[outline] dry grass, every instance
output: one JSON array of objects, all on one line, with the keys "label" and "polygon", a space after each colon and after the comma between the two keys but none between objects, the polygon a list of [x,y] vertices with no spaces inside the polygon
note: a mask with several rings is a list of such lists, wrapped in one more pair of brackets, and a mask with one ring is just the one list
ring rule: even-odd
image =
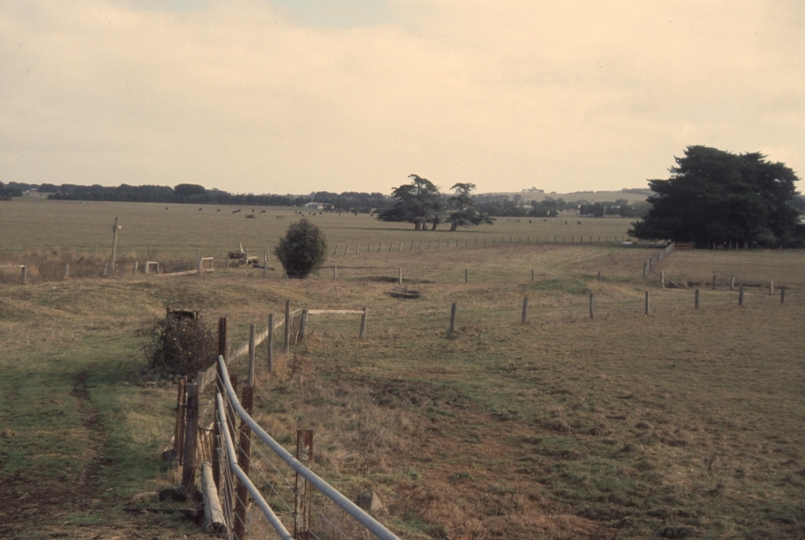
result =
[{"label": "dry grass", "polygon": [[[106,534],[110,523],[151,536],[193,534],[193,527],[164,517],[122,515],[119,508],[173,479],[156,457],[172,430],[174,389],[165,385],[140,386],[138,373],[146,366],[132,333],[174,301],[211,319],[228,316],[233,343],[245,341],[250,323],[265,324],[268,313],[281,314],[287,298],[295,307],[369,309],[368,339],[359,341],[357,316],[311,316],[309,340],[287,357],[276,351],[276,373],[265,374],[265,348],[260,346],[255,417],[281,443],[292,449],[296,428],[315,429],[314,469],[351,497],[369,488],[378,492],[389,512],[381,518],[404,538],[438,538],[462,534],[482,538],[802,537],[805,512],[801,500],[803,457],[799,425],[805,406],[801,390],[805,367],[798,353],[805,304],[796,269],[803,257],[800,252],[728,253],[676,253],[661,266],[669,275],[706,276],[715,269],[761,280],[768,276],[791,286],[786,306],[759,290],[748,291],[744,310],[737,307],[737,292],[702,290],[702,309],[693,311],[692,290],[658,290],[656,280],[640,278],[647,250],[612,246],[505,245],[413,250],[338,257],[338,279],[327,269],[307,280],[283,280],[278,273],[239,268],[195,278],[153,279],[127,277],[0,285],[0,336],[6,348],[0,392],[3,427],[16,435],[1,440],[5,503],[51,532]],[[19,499],[39,485],[58,496],[51,506],[21,509]],[[421,300],[403,301],[388,296],[402,267],[405,286],[423,291]],[[37,537],[17,519],[5,521],[11,535]],[[450,303],[458,302],[458,333],[447,335]],[[530,322],[519,324],[523,296],[529,296]],[[644,291],[652,293],[652,315],[643,316]],[[596,295],[596,318],[589,320],[588,294]],[[87,476],[101,457],[104,477]],[[86,374],[86,397],[76,390],[81,373]],[[83,507],[71,492],[97,501]],[[62,434],[58,453],[53,451],[56,433]],[[91,409],[98,414],[95,424],[87,420]],[[243,377],[243,361],[232,368]],[[148,494],[139,504],[155,504]]]}]

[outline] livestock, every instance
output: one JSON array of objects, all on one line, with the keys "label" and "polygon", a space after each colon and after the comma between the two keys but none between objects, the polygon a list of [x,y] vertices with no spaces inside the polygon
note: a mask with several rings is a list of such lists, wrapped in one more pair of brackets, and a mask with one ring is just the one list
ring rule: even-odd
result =
[{"label": "livestock", "polygon": [[233,214],[240,213],[241,211],[241,209],[238,209],[232,212]]}]

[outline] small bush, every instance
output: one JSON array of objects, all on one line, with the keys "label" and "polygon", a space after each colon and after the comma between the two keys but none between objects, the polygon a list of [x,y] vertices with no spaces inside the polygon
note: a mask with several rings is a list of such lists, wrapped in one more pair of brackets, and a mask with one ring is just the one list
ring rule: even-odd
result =
[{"label": "small bush", "polygon": [[141,332],[141,336],[145,338],[143,346],[144,353],[149,364],[155,371],[165,374],[194,375],[198,372],[206,369],[214,362],[217,349],[217,340],[201,318],[178,317],[169,313],[166,318],[157,320],[153,325]]},{"label": "small bush", "polygon": [[273,251],[282,264],[288,277],[301,279],[306,277],[326,260],[327,254],[327,242],[323,233],[315,224],[304,219],[290,225],[285,235]]}]

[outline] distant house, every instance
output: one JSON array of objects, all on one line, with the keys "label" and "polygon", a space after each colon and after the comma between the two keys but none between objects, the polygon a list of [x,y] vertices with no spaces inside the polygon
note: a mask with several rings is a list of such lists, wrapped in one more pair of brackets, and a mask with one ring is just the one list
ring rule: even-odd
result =
[{"label": "distant house", "polygon": [[309,202],[304,205],[305,208],[310,209],[315,209],[322,210],[326,207],[324,203],[316,202]]}]

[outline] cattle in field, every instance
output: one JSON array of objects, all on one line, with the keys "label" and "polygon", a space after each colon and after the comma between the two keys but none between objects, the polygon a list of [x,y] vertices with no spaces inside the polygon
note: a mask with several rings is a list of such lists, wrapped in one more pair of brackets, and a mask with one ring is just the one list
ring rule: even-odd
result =
[{"label": "cattle in field", "polygon": [[240,213],[241,211],[241,209],[238,209],[232,212],[233,214]]}]

